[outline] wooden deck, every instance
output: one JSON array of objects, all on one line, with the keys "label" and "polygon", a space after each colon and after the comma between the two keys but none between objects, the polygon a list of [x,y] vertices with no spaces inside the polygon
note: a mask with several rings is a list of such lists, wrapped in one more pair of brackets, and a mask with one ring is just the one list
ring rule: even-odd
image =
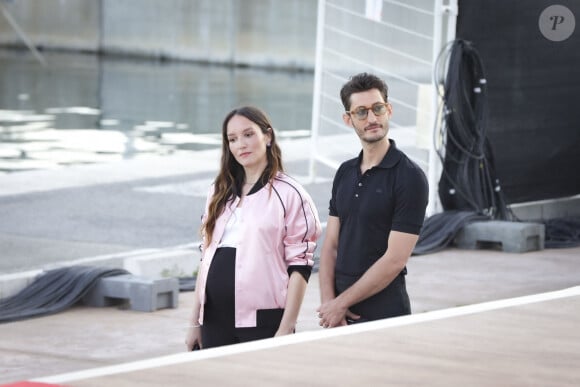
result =
[{"label": "wooden deck", "polygon": [[414,386],[580,386],[580,286],[565,290],[436,311],[335,329],[305,332],[290,336],[112,366],[40,379],[35,381],[76,387],[103,386],[252,386],[375,386],[379,385]]}]

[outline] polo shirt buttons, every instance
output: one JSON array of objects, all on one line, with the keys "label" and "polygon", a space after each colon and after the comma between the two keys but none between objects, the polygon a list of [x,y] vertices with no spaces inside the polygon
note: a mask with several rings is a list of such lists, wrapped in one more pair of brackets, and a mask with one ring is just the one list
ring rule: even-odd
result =
[{"label": "polo shirt buttons", "polygon": [[[359,186],[357,187],[361,187],[363,186],[362,182],[359,181],[357,185]],[[359,194],[357,193],[355,193],[355,197],[358,198],[359,196]]]}]

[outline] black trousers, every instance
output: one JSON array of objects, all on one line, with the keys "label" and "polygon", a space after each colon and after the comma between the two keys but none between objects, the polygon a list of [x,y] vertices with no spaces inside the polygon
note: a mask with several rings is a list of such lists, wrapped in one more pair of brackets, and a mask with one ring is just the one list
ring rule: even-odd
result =
[{"label": "black trousers", "polygon": [[[378,293],[350,307],[349,310],[362,317],[358,320],[347,320],[348,324],[369,321],[411,314],[410,300],[407,291],[405,277],[406,270],[404,270],[384,289]],[[359,276],[352,276],[336,273],[335,278],[335,289],[338,295],[349,288],[352,284],[358,280]]]},{"label": "black trousers", "polygon": [[204,308],[204,320],[201,328],[203,347],[209,348],[251,341],[273,337],[278,329],[284,310],[280,309],[257,310],[257,326],[249,328],[235,328],[235,262],[236,252],[235,248],[226,247],[217,249],[209,270],[206,285],[206,302]]}]

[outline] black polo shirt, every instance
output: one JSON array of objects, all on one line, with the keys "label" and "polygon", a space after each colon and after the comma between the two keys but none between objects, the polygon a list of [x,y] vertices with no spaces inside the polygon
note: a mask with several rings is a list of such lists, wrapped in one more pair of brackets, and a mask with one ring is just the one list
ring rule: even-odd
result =
[{"label": "black polo shirt", "polygon": [[419,235],[423,223],[428,199],[428,184],[424,172],[401,151],[397,149],[394,141],[390,140],[390,147],[382,162],[361,174],[360,167],[362,156],[362,150],[357,158],[346,161],[340,166],[335,175],[329,209],[329,215],[340,218],[340,226],[336,268],[337,276],[343,275],[351,278],[353,282],[384,254],[388,246],[388,238],[391,230]]}]

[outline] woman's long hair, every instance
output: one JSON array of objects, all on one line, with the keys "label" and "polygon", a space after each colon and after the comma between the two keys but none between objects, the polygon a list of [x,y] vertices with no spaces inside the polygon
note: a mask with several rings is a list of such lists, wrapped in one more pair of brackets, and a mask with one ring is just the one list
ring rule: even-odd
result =
[{"label": "woman's long hair", "polygon": [[244,106],[232,110],[225,118],[222,125],[222,153],[220,166],[220,170],[214,182],[214,192],[209,205],[207,216],[201,227],[201,232],[204,237],[204,241],[206,246],[210,244],[217,219],[224,209],[228,201],[232,200],[237,196],[241,194],[241,189],[245,179],[245,172],[242,166],[236,160],[229,148],[229,141],[227,135],[227,126],[230,120],[236,115],[244,117],[256,124],[264,134],[270,133],[271,139],[270,144],[267,148],[266,152],[267,156],[267,165],[260,178],[261,184],[265,185],[275,177],[278,172],[282,172],[283,168],[281,150],[277,144],[275,134],[270,121],[266,114],[261,110],[255,107],[249,106]]}]

